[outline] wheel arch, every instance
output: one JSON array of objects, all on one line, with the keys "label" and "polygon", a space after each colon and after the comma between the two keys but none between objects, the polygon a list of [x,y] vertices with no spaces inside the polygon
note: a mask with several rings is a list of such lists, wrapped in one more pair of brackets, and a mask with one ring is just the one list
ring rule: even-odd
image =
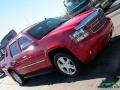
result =
[{"label": "wheel arch", "polygon": [[54,60],[54,55],[57,53],[67,53],[73,56],[78,59],[70,50],[64,47],[60,47],[53,49],[48,52],[48,57],[50,61],[52,64],[53,65],[54,65],[54,61],[53,58]]}]

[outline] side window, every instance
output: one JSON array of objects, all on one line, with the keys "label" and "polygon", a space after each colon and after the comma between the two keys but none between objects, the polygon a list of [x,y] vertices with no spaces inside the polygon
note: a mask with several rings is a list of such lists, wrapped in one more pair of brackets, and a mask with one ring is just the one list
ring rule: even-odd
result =
[{"label": "side window", "polygon": [[27,48],[32,42],[32,41],[29,37],[25,36],[23,36],[19,38],[18,41],[21,49],[23,50]]},{"label": "side window", "polygon": [[18,54],[19,54],[19,48],[18,50],[17,46],[16,42],[15,42],[11,44],[10,47],[10,52],[12,57],[13,57]]}]

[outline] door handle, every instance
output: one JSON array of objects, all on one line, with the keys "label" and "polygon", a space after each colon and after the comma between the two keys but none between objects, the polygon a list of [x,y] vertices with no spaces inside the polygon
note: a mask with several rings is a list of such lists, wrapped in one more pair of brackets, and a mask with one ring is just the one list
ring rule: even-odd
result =
[{"label": "door handle", "polygon": [[21,57],[24,59],[28,57],[26,56]]},{"label": "door handle", "polygon": [[13,62],[12,60],[12,63],[16,63],[15,59]]},{"label": "door handle", "polygon": [[95,39],[92,39],[94,38],[90,39],[92,41]]}]

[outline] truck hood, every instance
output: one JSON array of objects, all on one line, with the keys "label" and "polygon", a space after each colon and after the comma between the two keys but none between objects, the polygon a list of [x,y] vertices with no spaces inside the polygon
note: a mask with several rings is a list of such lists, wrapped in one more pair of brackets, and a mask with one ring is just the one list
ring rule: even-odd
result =
[{"label": "truck hood", "polygon": [[[54,30],[52,31],[59,31],[60,30],[60,31],[66,29],[71,29],[78,25],[78,23],[79,25],[82,20],[83,20],[93,12],[94,12],[95,9],[90,9],[92,10],[89,10],[80,14],[76,16],[75,16],[60,26]],[[58,30],[58,29],[59,29],[59,30]]]}]

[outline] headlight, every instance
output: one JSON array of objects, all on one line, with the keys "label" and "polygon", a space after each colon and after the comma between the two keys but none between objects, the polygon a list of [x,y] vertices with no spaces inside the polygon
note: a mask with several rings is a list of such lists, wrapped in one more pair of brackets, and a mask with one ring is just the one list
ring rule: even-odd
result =
[{"label": "headlight", "polygon": [[71,35],[70,36],[71,39],[77,43],[81,41],[87,37],[89,36],[89,32],[83,28],[80,28],[82,29],[77,30]]}]

